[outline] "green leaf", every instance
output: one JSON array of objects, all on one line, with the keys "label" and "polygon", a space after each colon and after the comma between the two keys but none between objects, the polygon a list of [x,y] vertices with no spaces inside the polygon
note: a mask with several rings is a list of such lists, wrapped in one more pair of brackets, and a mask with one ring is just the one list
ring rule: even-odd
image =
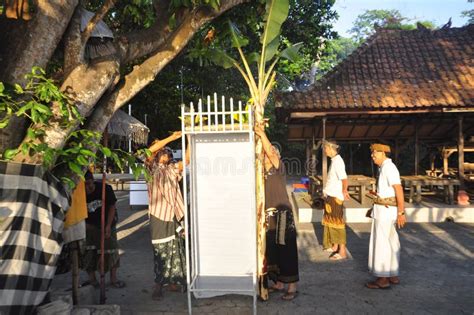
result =
[{"label": "green leaf", "polygon": [[23,88],[18,84],[14,84],[15,90],[16,93],[19,94],[23,94],[24,92]]},{"label": "green leaf", "polygon": [[0,82],[0,95],[2,95],[2,94],[5,89],[3,82]]},{"label": "green leaf", "polygon": [[50,108],[42,104],[38,103],[37,102],[33,108],[40,113],[48,115],[52,115]]},{"label": "green leaf", "polygon": [[236,24],[235,24],[229,20],[228,22],[231,35],[232,47],[236,48],[240,48],[245,46],[249,44],[249,40],[243,36],[241,32],[238,28]]},{"label": "green leaf", "polygon": [[246,56],[247,61],[249,64],[252,63],[258,63],[260,60],[260,54],[256,52],[251,52],[253,53],[248,54],[247,58]]},{"label": "green leaf", "polygon": [[68,165],[69,169],[72,170],[72,171],[80,176],[82,175],[82,171],[80,165],[74,162],[70,161],[69,160]]},{"label": "green leaf", "polygon": [[19,152],[19,150],[17,149],[8,149],[4,151],[3,157],[4,159],[9,160],[15,157]]},{"label": "green leaf", "polygon": [[278,36],[266,47],[265,52],[265,62],[267,62],[271,60],[278,52],[278,49],[280,42],[279,36]]},{"label": "green leaf", "polygon": [[299,54],[299,50],[303,45],[303,43],[299,42],[301,43],[296,43],[298,44],[291,45],[283,50],[280,54],[281,57],[289,60],[293,62],[297,61],[301,57]]},{"label": "green leaf", "polygon": [[101,150],[103,154],[107,157],[111,157],[112,153],[110,149],[106,147],[103,147],[99,150]]},{"label": "green leaf", "polygon": [[234,64],[237,64],[237,61],[223,51],[219,49],[215,48],[209,50],[208,56],[211,61],[216,64],[226,69],[230,68],[234,66]]},{"label": "green leaf", "polygon": [[35,102],[31,101],[29,102],[25,105],[20,108],[15,114],[18,116],[22,116],[23,115],[29,110],[33,107],[34,103]]},{"label": "green leaf", "polygon": [[69,178],[65,177],[61,177],[62,182],[69,186],[72,190],[75,186],[75,185],[74,181]]},{"label": "green leaf", "polygon": [[272,42],[275,38],[279,36],[281,30],[281,26],[288,16],[289,10],[289,0],[266,0],[266,13],[264,18],[265,22],[263,35],[261,38],[261,44],[265,47]]},{"label": "green leaf", "polygon": [[85,149],[80,149],[80,154],[94,158],[96,158],[96,156],[91,150]]},{"label": "green leaf", "polygon": [[21,146],[21,150],[22,154],[26,156],[29,152],[29,147],[27,143],[23,143]]},{"label": "green leaf", "polygon": [[5,128],[8,124],[9,123],[9,119],[7,118],[5,119],[4,119],[0,121],[0,129],[1,129]]},{"label": "green leaf", "polygon": [[76,161],[79,165],[86,166],[90,164],[89,160],[83,156],[81,155],[79,155],[76,159]]}]

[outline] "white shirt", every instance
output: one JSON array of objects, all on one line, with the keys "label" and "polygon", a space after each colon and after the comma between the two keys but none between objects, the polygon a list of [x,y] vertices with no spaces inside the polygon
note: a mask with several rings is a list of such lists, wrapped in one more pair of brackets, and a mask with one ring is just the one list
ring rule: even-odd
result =
[{"label": "white shirt", "polygon": [[347,175],[345,169],[345,163],[340,155],[335,155],[331,160],[331,164],[329,169],[327,181],[323,191],[324,194],[329,196],[334,197],[340,200],[344,200],[344,197],[342,189],[342,180],[347,179]]},{"label": "white shirt", "polygon": [[[377,182],[377,195],[382,198],[395,197],[395,190],[392,186],[396,184],[401,184],[399,172],[397,168],[391,159],[387,158],[382,164],[379,169],[379,176]],[[393,206],[374,205],[373,218],[378,220],[389,221],[395,221],[397,217],[397,207]]]},{"label": "white shirt", "polygon": [[399,172],[397,168],[391,159],[387,158],[382,164],[379,169],[379,175],[377,183],[377,195],[382,198],[395,197],[395,191],[393,185],[397,184],[401,184],[400,176]]}]

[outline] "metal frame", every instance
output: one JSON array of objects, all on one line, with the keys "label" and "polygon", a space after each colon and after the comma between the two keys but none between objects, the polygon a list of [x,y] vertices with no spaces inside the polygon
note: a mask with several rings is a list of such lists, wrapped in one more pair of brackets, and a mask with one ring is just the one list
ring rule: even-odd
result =
[{"label": "metal frame", "polygon": [[[211,97],[207,95],[207,108],[204,112],[202,99],[199,100],[197,112],[195,111],[193,103],[190,103],[190,108],[186,109],[183,103],[181,107],[182,133],[182,150],[183,157],[186,156],[186,136],[190,136],[188,145],[195,149],[196,138],[195,135],[203,134],[242,133],[248,134],[250,143],[252,146],[253,157],[255,154],[255,136],[253,130],[253,112],[251,108],[242,110],[242,102],[238,101],[238,108],[234,110],[234,103],[232,98],[229,99],[229,109],[227,110],[225,104],[225,97],[221,96],[221,107],[219,111],[218,97],[215,93],[211,102]],[[183,178],[183,187],[184,203],[187,207],[189,199],[190,206],[189,215],[185,215],[185,230],[189,232],[186,238],[186,265],[187,285],[188,313],[192,315],[192,292],[221,292],[230,290],[218,289],[199,289],[195,287],[199,275],[197,273],[199,261],[198,259],[199,249],[197,237],[197,221],[195,213],[197,200],[195,192],[196,182],[196,177],[193,172],[196,168],[195,150],[191,150],[189,182],[185,172]],[[253,194],[253,198],[252,202],[255,206],[252,216],[255,223],[255,269],[252,276],[253,286],[253,290],[232,290],[232,292],[252,293],[253,297],[253,313],[257,315],[257,294],[258,290],[257,275],[258,258],[256,204],[256,194]],[[256,181],[255,176],[252,176],[252,185],[256,190]],[[243,121],[244,115],[248,115],[248,123],[244,125]],[[234,115],[239,115],[238,123],[234,123]],[[190,126],[186,126],[186,118],[190,118]],[[225,122],[230,116],[230,125]],[[199,117],[199,121],[195,123],[195,117]],[[255,171],[255,159],[253,162],[253,168]],[[214,110],[211,109],[211,103],[213,103]],[[207,119],[206,124],[202,119]],[[190,191],[188,196],[188,186]]]}]

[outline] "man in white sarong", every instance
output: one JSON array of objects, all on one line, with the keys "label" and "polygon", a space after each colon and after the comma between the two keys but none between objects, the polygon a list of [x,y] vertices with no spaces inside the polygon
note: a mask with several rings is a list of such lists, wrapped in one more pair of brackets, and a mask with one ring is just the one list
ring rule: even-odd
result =
[{"label": "man in white sarong", "polygon": [[384,289],[389,288],[391,284],[399,284],[399,268],[400,246],[399,238],[396,229],[395,224],[401,229],[406,223],[404,208],[404,197],[399,172],[397,168],[389,157],[390,149],[389,145],[379,144],[371,144],[371,156],[374,162],[379,168],[379,176],[377,182],[377,196],[374,202],[372,214],[372,225],[369,249],[368,266],[370,272],[377,277],[375,281],[369,282],[365,286],[371,289]]}]

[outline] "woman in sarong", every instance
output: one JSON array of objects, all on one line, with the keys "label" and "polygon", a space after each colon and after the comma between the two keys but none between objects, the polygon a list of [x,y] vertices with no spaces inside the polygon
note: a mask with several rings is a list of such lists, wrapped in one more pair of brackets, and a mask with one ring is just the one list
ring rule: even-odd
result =
[{"label": "woman in sarong", "polygon": [[[262,127],[255,127],[255,133],[261,138],[265,154],[265,204],[268,220],[268,229],[266,237],[266,256],[268,277],[275,283],[269,288],[269,292],[285,292],[282,296],[282,300],[293,300],[297,295],[297,283],[299,280],[297,244],[296,239],[297,235],[292,208],[286,189],[286,178],[285,169],[278,152],[271,144],[266,135]],[[287,287],[285,291],[285,283]]]},{"label": "woman in sarong", "polygon": [[164,287],[171,291],[184,291],[186,281],[185,268],[185,247],[183,238],[185,209],[179,183],[182,177],[183,167],[183,162],[172,162],[172,151],[165,145],[182,137],[180,132],[175,132],[166,139],[156,141],[148,148],[153,154],[145,163],[151,177],[148,183],[150,228],[154,257],[155,286],[152,297],[155,301],[162,297]]}]

